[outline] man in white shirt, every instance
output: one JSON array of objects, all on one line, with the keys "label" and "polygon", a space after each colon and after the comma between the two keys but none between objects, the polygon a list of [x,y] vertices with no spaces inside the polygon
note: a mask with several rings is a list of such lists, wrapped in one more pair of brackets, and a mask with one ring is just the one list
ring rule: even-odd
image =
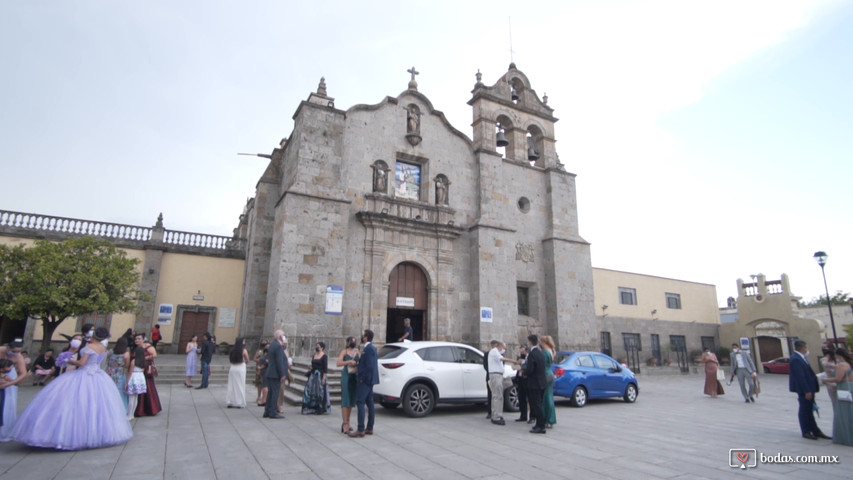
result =
[{"label": "man in white shirt", "polygon": [[502,357],[505,352],[505,344],[497,340],[492,340],[490,343],[491,349],[487,355],[488,377],[488,383],[491,393],[491,423],[499,425],[505,425],[505,421],[503,417],[503,382],[504,362],[518,363],[515,360]]},{"label": "man in white shirt", "polygon": [[[756,368],[751,356],[741,350],[738,344],[732,344],[732,351],[730,356],[731,366],[731,376],[737,375],[741,391],[746,403],[755,402],[755,395],[754,391],[755,385],[755,379],[757,375]],[[745,384],[748,383],[748,392]]]}]

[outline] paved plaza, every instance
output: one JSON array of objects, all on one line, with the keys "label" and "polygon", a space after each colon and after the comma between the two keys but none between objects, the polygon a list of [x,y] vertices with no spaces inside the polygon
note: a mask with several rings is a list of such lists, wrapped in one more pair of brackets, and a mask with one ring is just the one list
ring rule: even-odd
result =
[{"label": "paved plaza", "polygon": [[[704,379],[699,375],[678,376],[640,376],[640,396],[633,406],[619,401],[592,401],[582,409],[572,408],[562,399],[557,405],[558,424],[545,435],[529,434],[527,424],[508,421],[507,426],[496,426],[485,420],[485,406],[442,406],[425,419],[408,419],[400,409],[386,410],[378,406],[375,435],[353,440],[340,433],[340,410],[336,405],[329,416],[301,416],[297,407],[285,406],[286,420],[262,419],[262,408],[226,409],[225,386],[212,386],[206,390],[189,390],[180,385],[161,385],[160,394],[164,409],[157,417],[134,420],[134,437],[126,445],[89,451],[65,452],[33,449],[17,443],[0,444],[0,478],[37,480],[44,479],[285,479],[521,479],[645,479],[794,478],[849,479],[853,474],[853,448],[800,438],[796,416],[797,398],[787,391],[787,375],[762,375],[762,392],[756,404],[745,404],[736,385],[726,387],[727,395],[714,400],[701,395]],[[755,468],[741,469],[729,467],[729,449],[755,449],[758,456],[835,456],[839,464],[758,464]],[[832,408],[824,391],[818,397],[822,416],[817,421],[826,434],[831,433]],[[21,410],[34,395],[38,387],[21,387],[19,406]],[[253,399],[254,389],[249,385],[247,394]]]}]

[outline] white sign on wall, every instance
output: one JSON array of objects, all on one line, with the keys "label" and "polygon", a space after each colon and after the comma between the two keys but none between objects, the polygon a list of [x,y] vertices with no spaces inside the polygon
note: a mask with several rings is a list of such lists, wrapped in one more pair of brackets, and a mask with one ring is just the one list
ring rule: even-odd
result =
[{"label": "white sign on wall", "polygon": [[325,310],[325,314],[331,314],[338,315],[342,314],[343,288],[342,286],[336,286],[330,285],[326,287]]},{"label": "white sign on wall", "polygon": [[158,314],[157,323],[161,325],[169,325],[171,324],[174,307],[172,304],[160,304],[158,310]]},{"label": "white sign on wall", "polygon": [[415,298],[409,297],[398,297],[400,296],[396,297],[396,306],[409,307],[414,307],[415,305]]},{"label": "white sign on wall", "polygon": [[480,321],[483,323],[493,323],[493,309],[490,307],[480,307]]},{"label": "white sign on wall", "polygon": [[232,328],[235,326],[236,314],[236,308],[226,307],[219,307],[219,315],[218,326],[224,328]]}]

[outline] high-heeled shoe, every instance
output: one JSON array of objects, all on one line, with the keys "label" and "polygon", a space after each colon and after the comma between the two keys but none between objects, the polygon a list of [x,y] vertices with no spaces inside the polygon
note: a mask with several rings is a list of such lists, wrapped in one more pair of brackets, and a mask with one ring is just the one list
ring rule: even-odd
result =
[{"label": "high-heeled shoe", "polygon": [[346,428],[346,423],[342,423],[341,429],[341,433],[346,433],[345,426]]},{"label": "high-heeled shoe", "polygon": [[188,388],[193,388],[191,384],[186,384],[185,382],[185,387]]}]

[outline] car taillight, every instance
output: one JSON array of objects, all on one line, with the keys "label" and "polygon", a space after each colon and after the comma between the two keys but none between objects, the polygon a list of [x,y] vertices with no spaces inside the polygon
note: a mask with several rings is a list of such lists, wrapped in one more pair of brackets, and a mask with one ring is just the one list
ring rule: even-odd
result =
[{"label": "car taillight", "polygon": [[396,369],[403,366],[405,364],[403,363],[383,363],[382,366],[388,369]]},{"label": "car taillight", "polygon": [[561,377],[565,372],[565,370],[561,368],[556,368],[555,370],[554,368],[554,373],[555,377]]}]

